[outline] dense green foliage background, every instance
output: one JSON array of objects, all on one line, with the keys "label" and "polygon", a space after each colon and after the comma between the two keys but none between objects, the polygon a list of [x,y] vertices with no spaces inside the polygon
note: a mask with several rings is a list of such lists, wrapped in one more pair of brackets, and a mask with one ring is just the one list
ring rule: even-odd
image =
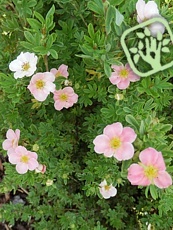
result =
[{"label": "dense green foliage background", "polygon": [[[41,230],[54,229],[96,230],[125,229],[147,229],[147,223],[151,223],[154,229],[171,229],[173,225],[173,185],[165,190],[156,189],[154,195],[149,194],[146,198],[145,189],[130,185],[126,178],[128,165],[137,161],[139,152],[148,147],[152,147],[163,153],[168,172],[173,176],[173,167],[172,163],[173,145],[172,123],[173,113],[173,98],[172,85],[173,67],[155,74],[130,85],[127,90],[120,90],[111,84],[108,78],[111,72],[111,64],[127,63],[127,61],[120,44],[120,38],[124,30],[137,24],[135,7],[136,1],[114,0],[103,1],[99,0],[16,0],[10,1],[0,0],[0,122],[0,143],[4,141],[6,132],[9,128],[21,130],[22,145],[31,150],[37,149],[39,161],[47,166],[46,174],[36,174],[31,171],[21,176],[15,171],[15,167],[6,160],[6,151],[2,150],[4,161],[5,174],[0,184],[0,194],[22,191],[27,193],[25,204],[14,204],[10,202],[3,205],[0,210],[0,221],[14,227],[16,221],[25,221],[31,229]],[[43,72],[59,66],[63,63],[69,66],[69,80],[79,97],[78,103],[71,108],[58,111],[54,109],[52,96],[42,103],[34,101],[32,96],[27,88],[30,78],[15,79],[9,69],[9,63],[17,57],[21,51],[33,52],[40,58],[37,67],[37,72]],[[123,125],[132,127],[138,135],[134,145],[136,150],[134,158],[128,161],[118,162],[113,158],[107,158],[94,152],[93,139],[102,132],[105,125],[120,121]],[[104,178],[110,183],[116,185],[118,192],[116,196],[107,200],[103,199],[98,190],[98,185]],[[170,22],[170,27],[173,31],[173,6],[171,1],[157,0],[161,15]],[[124,95],[122,100],[116,100],[116,93]],[[47,180],[53,180],[53,184],[49,186],[46,185]],[[62,81],[61,77],[56,86],[61,87]]]}]

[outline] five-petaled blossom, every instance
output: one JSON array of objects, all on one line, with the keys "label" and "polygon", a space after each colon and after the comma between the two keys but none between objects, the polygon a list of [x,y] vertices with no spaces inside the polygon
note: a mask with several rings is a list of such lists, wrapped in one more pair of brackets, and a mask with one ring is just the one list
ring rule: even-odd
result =
[{"label": "five-petaled blossom", "polygon": [[109,199],[110,197],[114,197],[117,193],[117,189],[111,185],[107,185],[107,183],[105,179],[104,178],[104,182],[103,180],[99,185],[99,190],[101,194],[105,199]]},{"label": "five-petaled blossom", "polygon": [[153,148],[149,147],[141,152],[139,156],[139,158],[141,162],[138,164],[135,163],[131,165],[128,169],[128,179],[131,183],[133,185],[147,186],[151,184],[153,184],[162,189],[162,188],[166,188],[172,185],[172,179],[170,175],[166,172],[166,168],[163,157],[161,152],[159,152]]},{"label": "five-petaled blossom", "polygon": [[5,140],[4,141],[2,144],[3,149],[6,150],[7,150],[7,154],[9,154],[9,150],[11,149],[15,149],[18,145],[19,140],[20,136],[20,131],[21,130],[17,129],[14,131],[11,129],[9,129],[6,134],[7,139]]},{"label": "five-petaled blossom", "polygon": [[21,146],[19,146],[14,149],[10,149],[9,152],[9,162],[16,165],[16,170],[19,174],[23,174],[27,172],[28,170],[32,171],[36,169],[39,165],[38,161],[37,160],[38,156],[37,155],[35,152],[28,151],[25,147]]},{"label": "five-petaled blossom", "polygon": [[58,69],[54,68],[53,68],[49,71],[55,75],[55,77],[57,77],[62,76],[66,78],[70,75],[69,74],[67,70],[68,68],[68,66],[64,64],[63,64],[61,65],[60,65]]},{"label": "five-petaled blossom", "polygon": [[67,108],[66,109],[73,106],[73,104],[77,102],[78,100],[78,96],[74,91],[72,87],[65,87],[65,88],[58,90],[57,89],[54,93],[54,101],[55,101],[54,105],[55,109],[59,111],[63,109],[63,108]]},{"label": "five-petaled blossom", "polygon": [[21,52],[19,56],[9,64],[9,69],[14,72],[14,77],[15,79],[22,78],[25,76],[32,76],[36,70],[37,59],[38,59],[36,55],[33,53],[25,52]]},{"label": "five-petaled blossom", "polygon": [[124,129],[122,125],[119,121],[110,125],[108,125],[104,128],[103,133],[103,134],[97,136],[93,141],[94,145],[95,145],[94,149],[96,153],[103,154],[107,157],[111,157],[114,156],[118,161],[127,160],[132,158],[134,154],[134,148],[132,144],[135,140],[137,135],[136,134],[133,129],[129,127],[124,127]]},{"label": "five-petaled blossom", "polygon": [[[141,23],[152,18],[159,18],[162,16],[159,13],[158,7],[156,3],[153,1],[148,1],[146,4],[144,0],[138,0],[138,2],[136,4],[137,15],[137,19],[138,23]],[[152,36],[156,37],[158,32],[159,32],[163,34],[165,30],[165,26],[162,23],[156,22],[154,23],[153,23],[148,27],[150,31]]]},{"label": "five-petaled blossom", "polygon": [[45,73],[36,73],[36,74],[32,76],[30,83],[28,86],[28,88],[33,95],[36,100],[40,101],[44,101],[50,93],[51,91],[52,93],[54,92],[56,87],[54,83],[55,77],[52,73],[48,72],[43,72]]},{"label": "five-petaled blossom", "polygon": [[119,66],[117,65],[112,65],[111,67],[113,68],[114,72],[113,71],[109,79],[112,84],[117,86],[120,89],[125,89],[129,86],[130,82],[135,82],[139,80],[141,78],[133,72],[128,63],[124,66],[124,65]]}]

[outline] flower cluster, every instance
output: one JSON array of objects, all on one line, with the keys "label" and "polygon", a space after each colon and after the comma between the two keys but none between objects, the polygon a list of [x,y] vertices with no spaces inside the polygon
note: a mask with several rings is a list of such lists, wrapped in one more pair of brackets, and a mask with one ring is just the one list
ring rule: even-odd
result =
[{"label": "flower cluster", "polygon": [[[170,175],[166,172],[166,168],[163,157],[161,152],[159,152],[153,148],[149,147],[141,152],[139,155],[139,158],[141,162],[137,164],[133,163],[128,169],[128,174],[127,178],[131,183],[133,185],[148,186],[153,184],[160,188],[166,188],[172,185],[172,179]],[[134,148],[132,144],[135,140],[137,136],[135,132],[132,128],[128,127],[123,127],[120,121],[112,124],[105,127],[102,134],[97,136],[93,141],[95,153],[102,154],[106,157],[115,157],[118,161],[127,160],[131,159],[134,155]],[[116,188],[111,185],[107,185],[106,179],[99,185],[100,192],[105,199],[115,196],[117,192]]]},{"label": "flower cluster", "polygon": [[64,108],[68,108],[73,106],[73,104],[77,102],[78,98],[78,96],[74,91],[72,87],[65,87],[64,89],[56,90],[56,86],[54,83],[55,79],[60,76],[67,78],[69,75],[68,70],[68,66],[64,64],[60,65],[58,69],[53,68],[48,72],[39,72],[35,74],[33,73],[36,71],[37,59],[37,55],[36,57],[34,53],[25,52],[27,53],[20,52],[22,53],[17,57],[17,59],[11,62],[9,66],[10,70],[15,72],[14,75],[15,78],[22,78],[25,76],[32,76],[32,77],[28,86],[29,87],[27,87],[36,100],[41,101],[41,102],[45,101],[50,93],[54,93],[54,101],[55,101],[54,105],[56,110],[60,110]]},{"label": "flower cluster", "polygon": [[[14,131],[11,129],[9,129],[6,134],[6,138],[7,138],[2,144],[3,149],[8,151],[7,152],[8,158],[10,163],[16,165],[16,170],[19,174],[23,174],[26,173],[29,169],[30,171],[37,170],[37,173],[39,169],[43,174],[46,170],[46,166],[39,164],[37,159],[38,157],[37,153],[29,151],[23,146],[18,145],[18,144],[20,137],[20,131],[21,130],[17,129]],[[43,167],[45,169],[42,169],[42,165]]]}]

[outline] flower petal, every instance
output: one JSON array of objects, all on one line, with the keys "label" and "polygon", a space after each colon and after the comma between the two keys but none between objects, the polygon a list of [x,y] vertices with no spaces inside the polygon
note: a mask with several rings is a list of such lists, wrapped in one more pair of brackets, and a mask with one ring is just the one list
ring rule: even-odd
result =
[{"label": "flower petal", "polygon": [[127,78],[123,80],[118,83],[117,86],[118,88],[123,90],[124,89],[128,88],[128,87],[130,84],[130,82],[128,78]]},{"label": "flower petal", "polygon": [[31,158],[28,163],[28,168],[30,171],[35,170],[38,166],[39,165],[37,160],[33,158]]},{"label": "flower petal", "polygon": [[123,127],[121,123],[119,122],[115,122],[117,123],[114,123],[110,125],[108,125],[104,128],[103,133],[103,134],[107,136],[111,139],[117,137],[119,137],[121,134],[123,130]]},{"label": "flower petal", "polygon": [[121,141],[124,142],[130,142],[130,143],[134,142],[137,136],[135,132],[132,128],[128,127],[127,127],[123,128],[123,130],[121,136]]},{"label": "flower petal", "polygon": [[27,172],[28,170],[28,165],[24,163],[20,162],[16,165],[16,170],[19,174],[23,174]]},{"label": "flower petal", "polygon": [[128,169],[128,174],[127,178],[131,183],[133,185],[137,185],[146,186],[150,184],[150,182],[144,174],[144,170],[143,167],[139,166],[141,165],[136,164],[132,164]]},{"label": "flower petal", "polygon": [[131,159],[133,157],[134,153],[134,148],[132,144],[130,143],[122,143],[121,147],[117,149],[114,155],[114,156],[118,161],[127,160]]},{"label": "flower petal", "polygon": [[152,165],[160,169],[160,170],[164,170],[166,169],[165,165],[161,152],[156,151],[154,148],[148,147],[150,148],[148,148],[144,150],[140,153],[139,158],[142,163],[147,166],[148,165]]},{"label": "flower petal", "polygon": [[138,16],[138,22],[141,23],[144,19],[144,15],[145,1],[141,0],[138,0],[137,4],[136,2],[136,8]]},{"label": "flower petal", "polygon": [[155,17],[159,15],[159,12],[157,4],[153,1],[149,1],[145,6],[144,11],[143,9],[144,17],[148,19]]},{"label": "flower petal", "polygon": [[172,179],[170,175],[165,171],[161,171],[159,172],[158,173],[158,174],[157,178],[156,178],[153,180],[155,185],[160,188],[163,189],[161,188],[166,188],[170,186],[171,184],[172,186]]},{"label": "flower petal", "polygon": [[93,141],[93,142],[95,146],[94,148],[95,152],[100,154],[105,152],[110,146],[109,145],[109,139],[106,135],[102,134],[103,135],[98,135]]}]

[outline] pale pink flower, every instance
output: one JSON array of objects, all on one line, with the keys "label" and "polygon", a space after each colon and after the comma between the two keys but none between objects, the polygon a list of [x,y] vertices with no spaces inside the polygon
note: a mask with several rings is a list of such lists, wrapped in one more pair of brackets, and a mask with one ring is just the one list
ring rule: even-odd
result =
[{"label": "pale pink flower", "polygon": [[77,102],[78,100],[78,96],[74,91],[72,87],[65,87],[65,88],[58,90],[57,89],[54,93],[54,101],[55,101],[54,105],[55,109],[60,111],[61,110],[64,108],[66,108],[66,109],[73,106],[73,104]]},{"label": "pale pink flower", "polygon": [[128,169],[128,179],[131,183],[133,185],[147,186],[151,184],[153,184],[160,188],[166,188],[172,185],[172,179],[170,175],[166,172],[166,168],[163,157],[161,152],[159,152],[153,148],[149,147],[141,152],[139,156],[139,158],[141,162],[138,164],[135,163],[131,165]]},{"label": "pale pink flower", "polygon": [[103,180],[99,185],[99,187],[100,185],[99,190],[101,194],[105,199],[109,199],[110,197],[114,197],[117,193],[117,189],[111,185],[107,185],[107,183],[105,179],[104,178],[104,182]]},{"label": "pale pink flower", "polygon": [[54,68],[53,68],[49,71],[55,75],[55,77],[57,77],[62,76],[66,78],[69,76],[68,70],[67,72],[68,66],[63,64],[61,65],[60,65],[58,69]]},{"label": "pale pink flower", "polygon": [[39,164],[37,168],[35,170],[36,173],[40,173],[44,174],[46,171],[46,165]]},{"label": "pale pink flower", "polygon": [[28,170],[32,171],[36,169],[39,165],[38,161],[37,160],[38,157],[36,153],[34,152],[28,151],[25,147],[21,146],[19,146],[14,149],[10,149],[9,152],[10,150],[9,158],[9,162],[16,165],[16,170],[19,174],[23,174],[27,172]]},{"label": "pale pink flower", "polygon": [[9,69],[14,72],[14,77],[15,79],[19,78],[23,78],[25,76],[29,76],[33,75],[36,70],[37,59],[38,59],[36,55],[33,53],[26,52],[26,53],[21,52],[19,56],[9,64]]},{"label": "pale pink flower", "polygon": [[40,101],[44,101],[50,93],[51,91],[52,93],[54,92],[56,87],[54,83],[55,77],[52,73],[48,72],[43,72],[45,73],[38,73],[32,76],[30,83],[28,86],[28,88],[36,100]]},{"label": "pale pink flower", "polygon": [[122,125],[119,121],[110,125],[108,125],[104,128],[103,133],[104,134],[99,135],[95,138],[93,142],[95,146],[94,149],[96,153],[100,154],[104,154],[104,156],[109,157],[115,157],[118,161],[127,160],[132,158],[134,154],[134,148],[132,144],[131,143],[135,140],[137,135],[136,134],[133,129],[129,127],[124,127],[124,129]]},{"label": "pale pink flower", "polygon": [[[136,4],[137,15],[137,19],[138,23],[141,23],[148,20],[152,18],[156,18],[161,17],[159,13],[158,7],[156,3],[153,1],[148,1],[146,4],[144,0],[138,0],[138,2]],[[152,36],[157,36],[157,33],[160,32],[163,34],[165,30],[165,26],[161,23],[157,22],[152,24],[148,27],[150,31]]]},{"label": "pale pink flower", "polygon": [[112,84],[117,86],[120,89],[126,89],[130,84],[130,82],[135,82],[139,80],[141,78],[133,72],[128,63],[124,66],[124,65],[119,66],[117,65],[112,65],[111,67],[113,68],[114,72],[112,72],[111,77],[109,79]]},{"label": "pale pink flower", "polygon": [[17,129],[14,131],[11,129],[9,129],[6,134],[7,139],[5,140],[4,141],[2,144],[3,149],[6,150],[7,150],[7,154],[8,154],[10,149],[15,149],[18,145],[19,140],[20,136],[20,131],[21,130]]}]

